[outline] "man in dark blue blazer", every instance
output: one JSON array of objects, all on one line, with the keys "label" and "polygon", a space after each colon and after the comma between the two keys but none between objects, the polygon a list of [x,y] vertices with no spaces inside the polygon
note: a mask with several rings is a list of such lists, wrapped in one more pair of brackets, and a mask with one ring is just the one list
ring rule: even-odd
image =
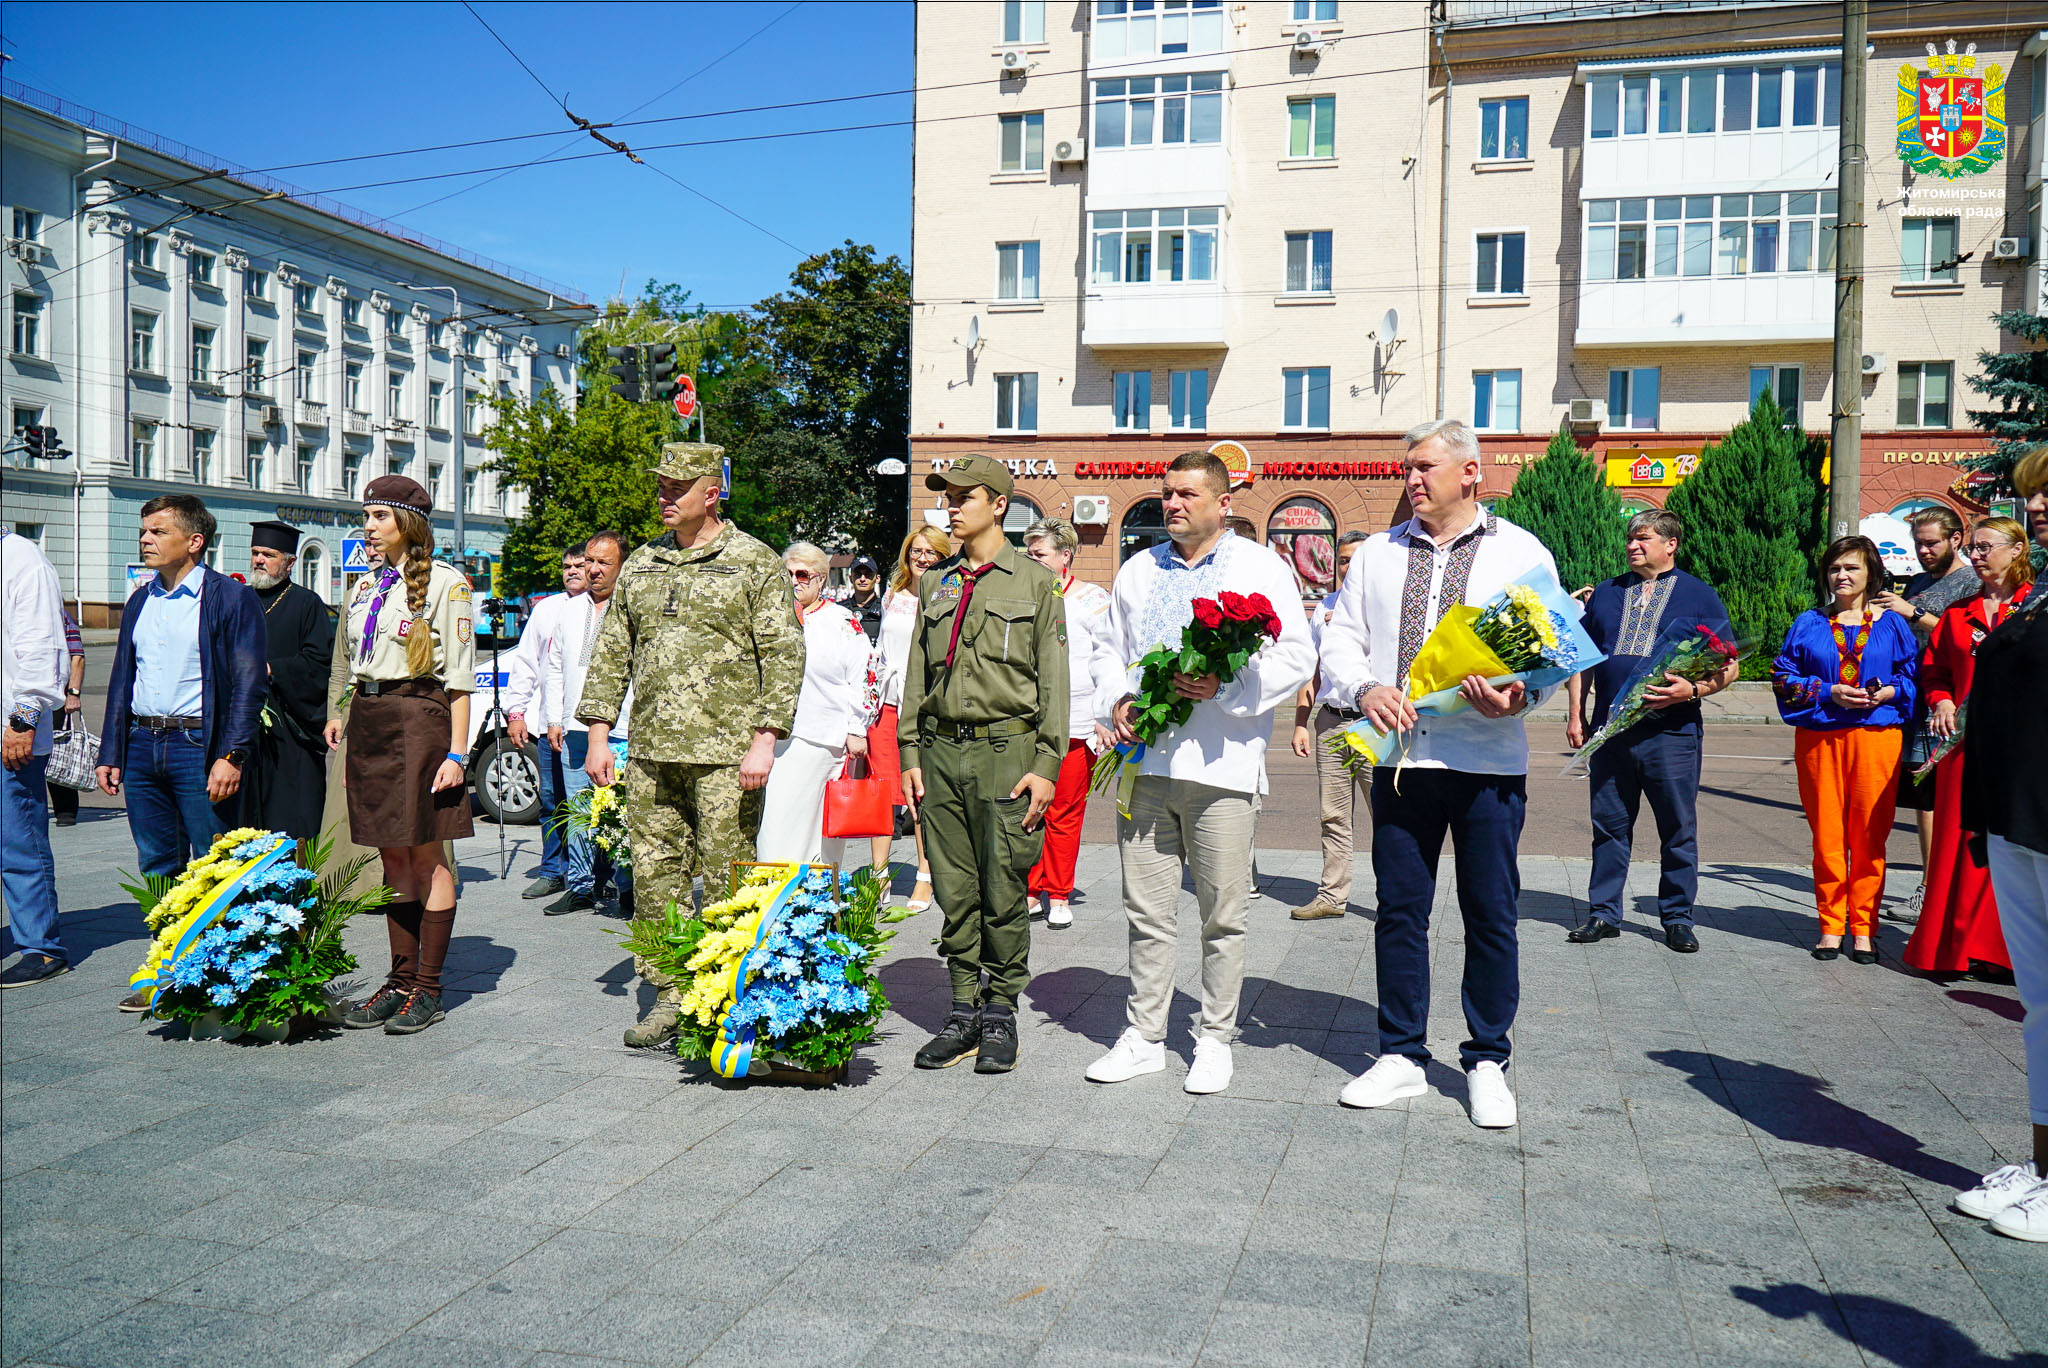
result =
[{"label": "man in dark blue blazer", "polygon": [[126,601],[111,677],[96,776],[102,791],[117,797],[125,781],[129,822],[143,873],[173,875],[236,823],[244,769],[253,753],[266,686],[266,642],[262,610],[255,591],[201,563],[217,532],[217,522],[198,497],[162,495],[144,504],[139,559],[157,574]]}]

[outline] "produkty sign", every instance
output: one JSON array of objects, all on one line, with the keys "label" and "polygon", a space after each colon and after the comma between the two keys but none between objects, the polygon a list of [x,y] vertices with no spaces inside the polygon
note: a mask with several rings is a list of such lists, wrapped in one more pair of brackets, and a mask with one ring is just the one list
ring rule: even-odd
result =
[{"label": "produkty sign", "polygon": [[1926,47],[1930,62],[1928,70],[1905,64],[1899,69],[1897,95],[1897,146],[1901,161],[1916,171],[1949,180],[1985,172],[2004,157],[2007,138],[2005,115],[2005,73],[1997,63],[1988,64],[1981,76],[1977,74],[1974,42],[1958,55],[1953,38],[1943,54],[1930,42]]}]

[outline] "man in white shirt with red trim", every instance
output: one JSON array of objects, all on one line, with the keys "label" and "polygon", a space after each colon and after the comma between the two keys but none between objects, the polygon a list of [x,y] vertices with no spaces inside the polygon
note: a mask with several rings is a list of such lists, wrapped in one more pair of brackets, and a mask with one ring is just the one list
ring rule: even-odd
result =
[{"label": "man in white shirt with red trim", "polygon": [[1517,1109],[1505,1076],[1519,995],[1517,847],[1525,815],[1528,750],[1522,717],[1538,700],[1517,681],[1497,690],[1476,674],[1462,684],[1469,709],[1450,716],[1419,716],[1404,692],[1410,665],[1435,626],[1456,604],[1482,605],[1533,567],[1556,574],[1552,556],[1532,535],[1479,507],[1480,449],[1471,427],[1456,419],[1427,422],[1406,434],[1406,491],[1415,516],[1359,547],[1320,645],[1324,703],[1358,709],[1381,728],[1405,733],[1401,758],[1375,767],[1372,784],[1373,860],[1378,906],[1375,931],[1380,1059],[1339,1094],[1344,1105],[1373,1108],[1428,1091],[1429,925],[1443,840],[1452,839],[1466,946],[1462,999],[1470,1036],[1461,1046],[1473,1122],[1488,1129],[1513,1126]]},{"label": "man in white shirt with red trim", "polygon": [[[1167,464],[1161,495],[1170,541],[1134,555],[1117,574],[1110,611],[1109,638],[1121,661],[1135,663],[1156,647],[1179,643],[1196,601],[1223,591],[1265,595],[1284,624],[1279,639],[1266,642],[1227,685],[1215,675],[1175,676],[1175,689],[1197,702],[1188,722],[1147,748],[1130,800],[1130,817],[1119,815],[1119,846],[1130,943],[1129,1024],[1110,1051],[1087,1068],[1089,1080],[1111,1084],[1162,1070],[1176,962],[1176,925],[1183,865],[1192,870],[1202,927],[1202,1009],[1185,1090],[1200,1095],[1227,1089],[1243,974],[1246,903],[1251,881],[1254,832],[1274,711],[1312,678],[1316,657],[1293,574],[1275,553],[1225,528],[1231,501],[1229,471],[1214,454],[1191,450]],[[1133,741],[1132,706],[1140,672],[1132,663],[1114,698],[1096,698],[1121,741]]]},{"label": "man in white shirt with red trim", "polygon": [[529,726],[529,713],[540,713],[544,707],[542,665],[553,637],[559,633],[564,616],[585,591],[584,542],[564,550],[561,570],[564,592],[535,602],[517,646],[509,657],[508,677],[500,699],[507,715],[508,732],[515,744],[524,748],[530,736],[539,735],[538,760],[540,783],[542,858],[536,879],[522,895],[529,900],[561,894],[565,886],[566,860],[562,833],[556,822],[566,783],[561,753],[545,740],[545,728],[535,729]]}]

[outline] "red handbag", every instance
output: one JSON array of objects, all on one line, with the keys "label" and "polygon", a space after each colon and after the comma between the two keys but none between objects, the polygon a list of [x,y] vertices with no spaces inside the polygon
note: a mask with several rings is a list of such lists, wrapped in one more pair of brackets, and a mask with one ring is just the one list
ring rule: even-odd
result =
[{"label": "red handbag", "polygon": [[[865,758],[848,756],[840,776],[827,781],[824,798],[823,835],[828,838],[893,837],[895,796],[887,779],[867,775]],[[860,760],[863,776],[856,778],[851,774],[856,760]]]}]

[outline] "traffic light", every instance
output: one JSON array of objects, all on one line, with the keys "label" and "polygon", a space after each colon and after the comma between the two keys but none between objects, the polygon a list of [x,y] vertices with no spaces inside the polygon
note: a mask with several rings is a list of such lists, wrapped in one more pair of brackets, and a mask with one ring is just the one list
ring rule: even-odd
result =
[{"label": "traffic light", "polygon": [[655,401],[671,401],[679,388],[675,379],[678,368],[675,344],[661,343],[644,347],[647,384],[646,390],[648,398]]},{"label": "traffic light", "polygon": [[613,346],[606,349],[607,356],[614,363],[608,366],[609,373],[615,378],[611,386],[612,392],[627,402],[639,402],[643,397],[641,378],[640,349],[632,346]]},{"label": "traffic light", "polygon": [[23,442],[27,460],[57,459],[70,453],[62,449],[58,431],[54,426],[42,425],[24,425],[16,434]]}]

